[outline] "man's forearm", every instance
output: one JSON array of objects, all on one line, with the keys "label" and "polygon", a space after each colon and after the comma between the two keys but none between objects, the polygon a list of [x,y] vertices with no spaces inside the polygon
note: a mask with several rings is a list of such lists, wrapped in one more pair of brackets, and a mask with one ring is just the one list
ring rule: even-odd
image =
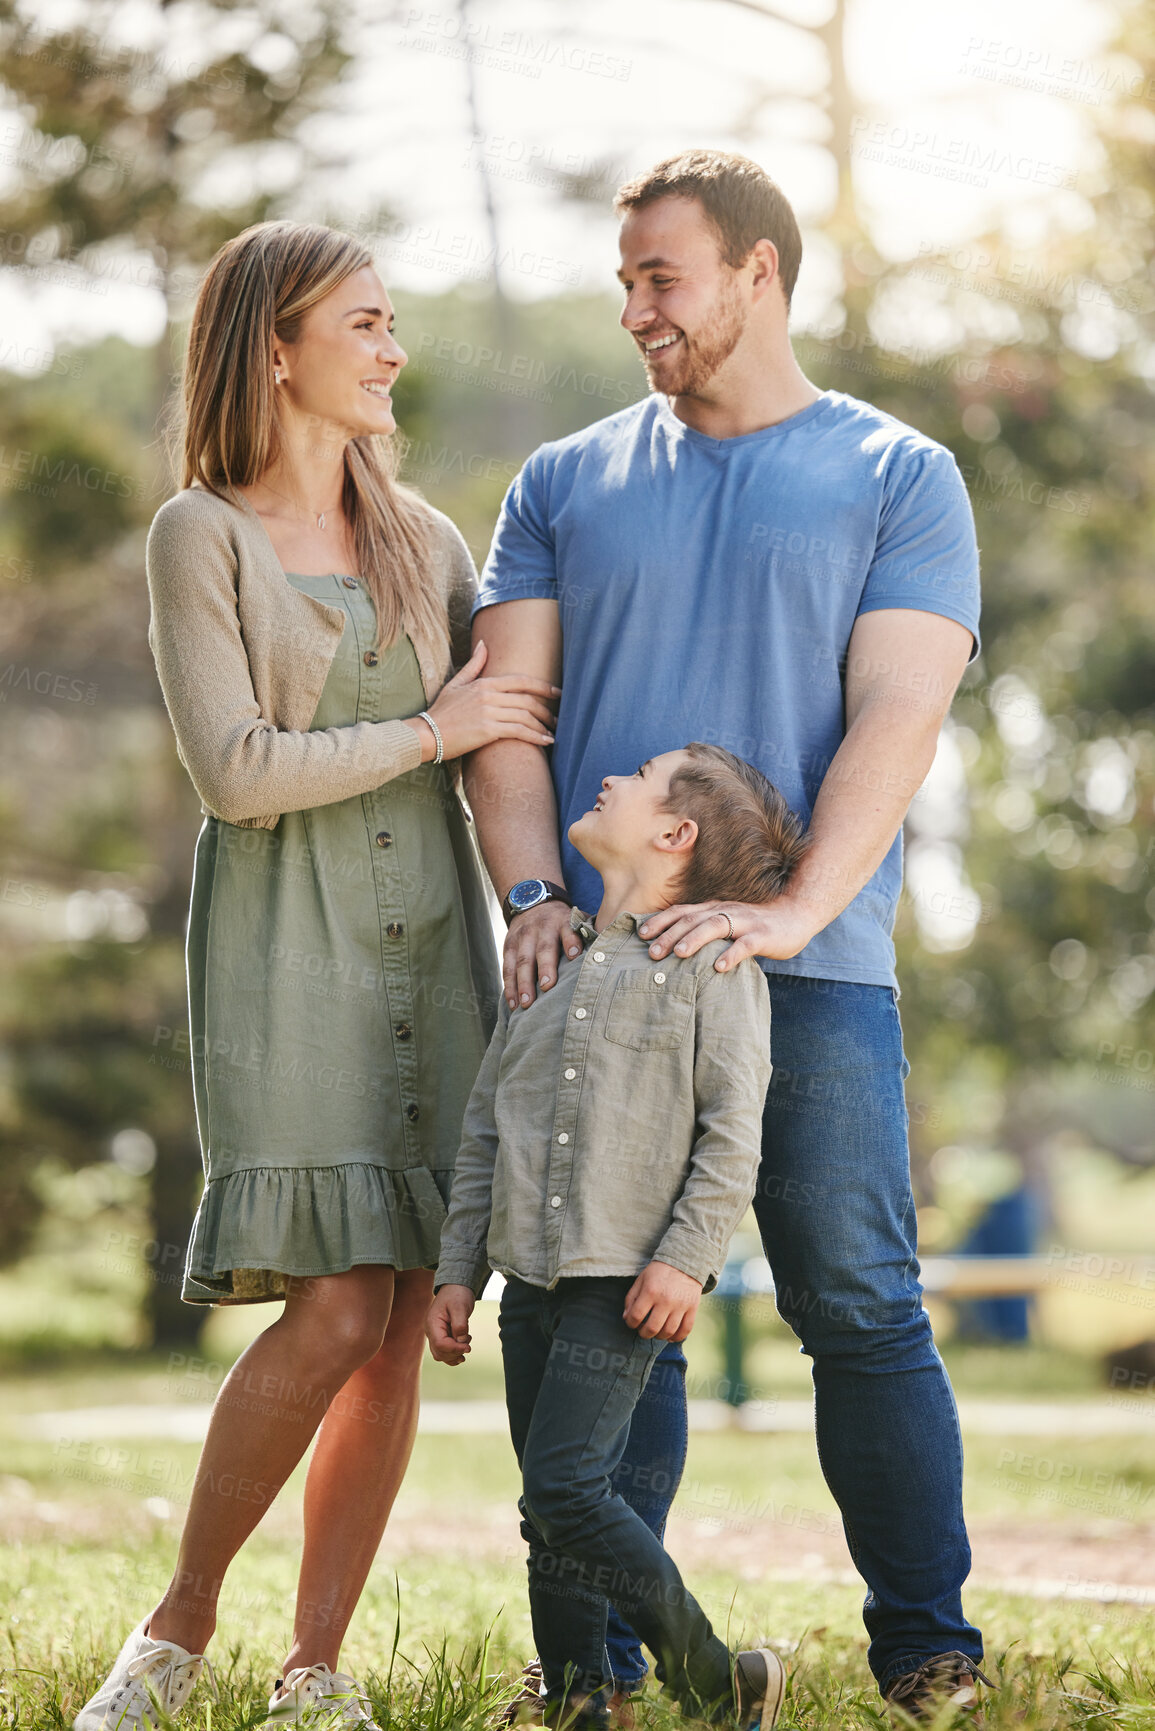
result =
[{"label": "man's forearm", "polygon": [[846,734],[829,767],[814,804],[810,828],[811,846],[783,900],[808,940],[835,919],[869,881],[889,851],[910,804],[933,764],[940,731],[974,642],[966,627],[952,620],[916,610],[878,610],[858,618],[848,648],[846,675]]},{"label": "man's forearm", "polygon": [[844,739],[827,772],[815,801],[810,826],[811,844],[779,906],[785,911],[788,904],[815,936],[845,909],[877,870],[897,835],[909,806],[933,763],[941,723],[938,714],[928,714],[917,723],[882,704],[862,709]]},{"label": "man's forearm", "polygon": [[952,619],[911,609],[877,609],[858,617],[847,653],[845,688],[846,732],[820,787],[811,813],[810,845],[786,891],[769,905],[741,905],[723,913],[710,904],[651,916],[642,929],[654,960],[670,953],[693,954],[725,925],[734,940],[714,964],[723,973],[750,955],[783,960],[794,958],[848,906],[877,870],[894,841],[910,803],[933,763],[939,732],[974,642],[971,631]]},{"label": "man's forearm", "polygon": [[471,754],[464,766],[465,790],[476,820],[481,849],[498,897],[503,898],[514,883],[531,876],[562,882],[556,800],[548,763],[542,749],[516,741],[498,741]]}]

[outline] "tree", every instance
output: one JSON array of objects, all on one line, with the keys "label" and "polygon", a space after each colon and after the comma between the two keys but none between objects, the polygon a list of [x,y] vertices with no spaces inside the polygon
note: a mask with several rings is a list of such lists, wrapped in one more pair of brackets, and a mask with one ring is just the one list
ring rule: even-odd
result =
[{"label": "tree", "polygon": [[[1072,1132],[1138,1167],[1155,1159],[1149,1104],[1155,1030],[1151,865],[1155,852],[1155,610],[1147,573],[1155,507],[1150,364],[1155,305],[1149,256],[1155,193],[1143,97],[1155,68],[1152,22],[1136,9],[1125,19],[1114,101],[1099,112],[1100,163],[1081,231],[1056,231],[1029,257],[1018,256],[997,231],[946,255],[888,265],[865,241],[853,254],[843,327],[824,342],[801,347],[819,381],[861,394],[938,438],[956,453],[973,499],[984,563],[984,653],[964,683],[933,779],[908,818],[907,893],[898,929],[905,1026],[924,1111],[914,1123],[915,1150],[923,1160],[943,1141],[995,1141],[1019,1154],[1027,1173],[1042,1190],[1054,1140]],[[911,344],[909,333],[937,326],[948,338]]]},{"label": "tree", "polygon": [[[140,575],[143,528],[169,485],[156,432],[172,390],[175,333],[204,261],[237,230],[277,213],[322,164],[302,140],[302,128],[332,96],[347,63],[335,0],[303,6],[268,0],[239,12],[229,4],[158,3],[134,22],[146,46],[130,46],[121,33],[122,7],[98,0],[75,31],[47,28],[10,0],[1,0],[0,46],[20,184],[0,206],[3,263],[32,284],[61,278],[94,290],[123,280],[155,289],[165,328],[149,359],[115,344],[86,355],[58,356],[49,378],[0,390],[0,435],[16,466],[5,466],[6,517],[0,551],[15,578],[7,606],[12,661],[6,673],[7,816],[23,821],[4,843],[6,882],[29,895],[71,892],[76,936],[64,950],[23,943],[11,949],[3,1030],[11,1076],[0,1132],[6,1173],[0,1252],[12,1257],[26,1244],[38,1211],[35,1165],[49,1154],[75,1167],[99,1158],[116,1130],[139,1125],[158,1148],[151,1184],[154,1239],[161,1245],[148,1305],[156,1341],[195,1338],[204,1313],[180,1306],[171,1250],[186,1239],[199,1165],[186,1060],[174,1064],[161,1032],[185,1026],[180,959],[197,804],[172,747],[145,641],[147,606]],[[97,758],[101,778],[80,786],[67,767],[48,787],[14,741],[49,728],[65,767]]]}]

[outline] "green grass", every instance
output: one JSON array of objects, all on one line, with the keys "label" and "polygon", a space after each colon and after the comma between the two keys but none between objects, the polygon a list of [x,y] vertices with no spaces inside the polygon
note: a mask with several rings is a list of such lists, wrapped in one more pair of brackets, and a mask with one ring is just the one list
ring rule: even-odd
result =
[{"label": "green grass", "polygon": [[[196,1359],[135,1351],[140,1274],[119,1252],[125,1220],[102,1193],[96,1226],[59,1226],[22,1268],[0,1274],[0,1368],[6,1370],[0,1434],[0,1728],[61,1731],[105,1672],[126,1632],[158,1597],[168,1577],[198,1447],[149,1437],[58,1445],[20,1433],[25,1414],[92,1406],[203,1405],[212,1399],[227,1366],[278,1307],[215,1311]],[[517,1472],[504,1436],[422,1436],[399,1500],[397,1538],[387,1541],[351,1630],[342,1662],[367,1685],[383,1731],[488,1731],[532,1649],[521,1546],[513,1513]],[[794,1521],[819,1535],[839,1525],[808,1434],[753,1434],[695,1433],[678,1513],[707,1535],[707,1570],[689,1570],[694,1588],[731,1642],[761,1636],[780,1646],[791,1668],[791,1690],[780,1724],[809,1731],[883,1726],[866,1662],[859,1586],[774,1580],[773,1523]],[[971,1588],[966,1607],[987,1634],[988,1669],[1003,1685],[986,1712],[989,1730],[1155,1731],[1155,1619],[1148,1607],[1023,1597]],[[971,1521],[1126,1536],[1155,1532],[1155,1446],[1143,1435],[1105,1438],[967,1437],[966,1500]],[[300,1468],[228,1576],[214,1653],[221,1698],[200,1690],[182,1724],[192,1731],[239,1731],[258,1722],[290,1628],[299,1542]],[[1150,1327],[1148,1315],[1106,1308],[1100,1333],[1071,1334],[1060,1327],[1020,1350],[947,1343],[942,1350],[963,1400],[1089,1399],[1105,1395],[1099,1352],[1105,1342]],[[755,1400],[796,1399],[810,1394],[810,1365],[766,1304],[750,1306],[746,1374]],[[474,1357],[462,1370],[426,1364],[425,1398],[458,1401],[501,1396],[495,1305],[476,1312]],[[721,1378],[720,1316],[709,1300],[689,1345],[691,1396],[709,1399]],[[677,1720],[652,1693],[639,1731],[674,1731]],[[1061,1294],[1062,1302],[1085,1307],[1083,1294]]]},{"label": "green grass", "polygon": [[[478,1731],[492,1723],[531,1648],[521,1566],[479,1566],[447,1556],[412,1555],[374,1571],[342,1660],[366,1684],[383,1731],[420,1726],[425,1731]],[[7,1590],[0,1724],[28,1731],[64,1727],[102,1677],[122,1637],[162,1584],[171,1558],[170,1542],[159,1534],[125,1554],[71,1541],[10,1549],[0,1559]],[[1044,1727],[1131,1731],[1155,1725],[1155,1641],[1149,1616],[1120,1607],[1053,1604],[990,1593],[973,1593],[969,1607],[987,1630],[988,1671],[1002,1685],[986,1710],[989,1731]],[[791,1689],[781,1723],[819,1731],[842,1727],[878,1728],[884,1722],[865,1661],[857,1588],[744,1582],[717,1572],[693,1583],[717,1625],[735,1645],[756,1637],[780,1646],[791,1672]],[[295,1547],[256,1536],[237,1561],[223,1599],[214,1659],[221,1693],[215,1702],[203,1685],[181,1723],[199,1731],[238,1731],[259,1718],[287,1637],[295,1569]],[[676,1719],[651,1690],[642,1717],[643,1731],[671,1731]]]},{"label": "green grass", "polygon": [[[113,1355],[70,1372],[10,1378],[0,1430],[0,1501],[7,1540],[0,1548],[0,1727],[60,1731],[104,1674],[124,1635],[161,1593],[171,1567],[197,1447],[149,1437],[62,1446],[20,1435],[21,1416],[36,1410],[210,1399],[219,1371]],[[422,1436],[398,1504],[397,1540],[386,1543],[351,1631],[343,1661],[367,1685],[383,1731],[479,1731],[492,1725],[531,1648],[522,1550],[515,1523],[516,1470],[503,1436]],[[986,1719],[990,1731],[1043,1727],[1155,1731],[1155,1622],[1149,1608],[1029,1598],[974,1588],[967,1609],[986,1632],[989,1667],[1003,1682]],[[791,1692],[781,1723],[811,1731],[882,1726],[866,1663],[859,1586],[774,1580],[773,1526],[763,1556],[747,1538],[733,1545],[734,1565],[689,1571],[695,1591],[732,1642],[763,1636],[781,1648],[791,1667]],[[1132,1535],[1152,1520],[1155,1453],[1145,1436],[1098,1439],[973,1437],[968,1440],[966,1498],[972,1520],[1077,1524]],[[215,1652],[222,1697],[199,1692],[182,1724],[194,1731],[240,1731],[258,1721],[290,1629],[299,1539],[301,1468],[229,1572]],[[678,1514],[704,1523],[719,1564],[748,1524],[803,1509],[815,1532],[833,1532],[838,1520],[807,1434],[752,1435],[728,1431],[694,1434]],[[1079,1392],[1078,1362],[1033,1348],[1011,1357],[965,1348],[954,1366],[964,1391],[988,1396]],[[425,1391],[445,1399],[447,1378],[460,1398],[497,1392],[489,1319],[479,1331],[478,1362],[457,1373],[433,1367]],[[1043,1456],[1106,1477],[1106,1487],[1077,1505],[1052,1498],[1031,1464]],[[804,1378],[784,1392],[804,1392],[806,1366],[787,1343],[773,1341],[775,1388],[799,1365]],[[640,1731],[674,1731],[676,1720],[655,1695],[645,1706]],[[479,1556],[467,1540],[499,1515],[506,1523]]]},{"label": "green grass", "polygon": [[[206,1405],[214,1397],[226,1367],[247,1338],[276,1315],[275,1305],[216,1313],[203,1353],[152,1356],[108,1353],[5,1378],[0,1430],[0,1471],[27,1483],[35,1497],[85,1512],[85,1519],[136,1519],[143,1499],[163,1497],[180,1511],[198,1454],[196,1445],[149,1438],[70,1445],[21,1437],[18,1426],[26,1413],[94,1406]],[[1092,1438],[967,1436],[965,1502],[972,1520],[1040,1521],[1117,1521],[1127,1526],[1155,1519],[1155,1448],[1146,1436]],[[805,1433],[753,1434],[695,1432],[681,1505],[687,1517],[715,1515],[719,1487],[732,1497],[739,1521],[752,1506],[770,1514],[784,1506],[810,1511],[820,1527],[837,1527],[836,1511],[819,1469],[812,1436]],[[944,1350],[959,1397],[1019,1401],[1032,1397],[1069,1400],[1104,1395],[1095,1360],[1047,1346],[1006,1349],[957,1345]],[[503,1436],[455,1437],[423,1435],[402,1494],[406,1507],[438,1511],[448,1495],[464,1507],[512,1502],[517,1494],[513,1459]],[[475,1351],[459,1370],[426,1362],[422,1384],[426,1400],[496,1398],[502,1392],[495,1305],[485,1304],[474,1315]],[[809,1364],[786,1331],[764,1328],[750,1353],[752,1391],[756,1399],[803,1398],[810,1390]],[[713,1321],[707,1313],[689,1341],[691,1393],[706,1396],[720,1359]]]},{"label": "green grass", "polygon": [[[964,1440],[964,1497],[971,1521],[1117,1522],[1120,1531],[1155,1521],[1155,1448],[1146,1436],[1081,1438],[971,1435]],[[11,1434],[0,1437],[0,1474],[12,1475],[12,1493],[59,1504],[108,1523],[135,1517],[145,1499],[165,1498],[177,1513],[184,1507],[199,1451],[198,1444],[149,1437],[42,1440]],[[834,1531],[838,1513],[820,1472],[812,1435],[802,1433],[757,1434],[695,1431],[677,1509],[686,1519],[730,1521],[747,1529],[752,1519],[793,1518],[780,1512],[801,1510],[817,1531]],[[499,1435],[423,1435],[402,1490],[402,1506],[412,1514],[441,1518],[447,1503],[469,1509],[514,1503],[517,1493],[516,1466],[507,1440]],[[303,1480],[303,1466],[289,1482],[286,1494],[290,1506]]]},{"label": "green grass", "polygon": [[[12,1538],[0,1548],[0,1727],[60,1731],[103,1676],[125,1633],[160,1595],[171,1567],[196,1446],[138,1439],[96,1444],[88,1456],[10,1435],[0,1445],[0,1485]],[[525,1593],[524,1559],[512,1513],[517,1478],[508,1444],[498,1436],[422,1437],[398,1506],[400,1540],[386,1543],[352,1627],[342,1662],[366,1683],[383,1731],[478,1731],[492,1725],[532,1647]],[[1150,1611],[1120,1603],[1043,1600],[972,1588],[967,1609],[986,1632],[989,1669],[1002,1683],[986,1720],[990,1731],[1043,1727],[1130,1731],[1155,1726],[1155,1626]],[[817,1731],[883,1725],[865,1659],[860,1586],[768,1580],[775,1558],[692,1571],[693,1588],[732,1644],[766,1638],[786,1656],[793,1680],[782,1724]],[[194,1731],[240,1731],[257,1721],[288,1639],[298,1557],[300,1470],[229,1572],[215,1650],[222,1697],[200,1692],[182,1723]],[[716,1486],[730,1498],[714,1542],[719,1562],[726,1556],[727,1529],[786,1506],[807,1507],[815,1520],[837,1522],[807,1436],[753,1437],[727,1431],[694,1435],[679,1513],[717,1522]],[[968,1505],[973,1516],[1050,1520],[1065,1510],[996,1488],[1014,1474],[996,1472],[999,1439],[979,1438],[968,1452]],[[1150,1451],[1123,1437],[1114,1442],[1063,1444],[1079,1459],[1154,1483]],[[465,1535],[482,1528],[497,1510],[509,1511],[505,1540],[480,1559],[444,1538],[447,1520]],[[655,1695],[642,1715],[640,1731],[675,1731],[676,1719]],[[441,1549],[420,1540],[423,1516],[441,1521]],[[1132,1521],[1138,1518],[1103,1499],[1100,1518]],[[53,1389],[61,1407],[90,1387]]]}]

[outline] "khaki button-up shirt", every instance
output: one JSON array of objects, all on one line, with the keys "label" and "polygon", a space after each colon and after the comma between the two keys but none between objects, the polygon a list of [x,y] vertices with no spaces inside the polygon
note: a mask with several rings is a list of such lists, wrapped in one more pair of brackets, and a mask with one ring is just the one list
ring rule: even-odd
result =
[{"label": "khaki button-up shirt", "polygon": [[712,965],[725,944],[712,942],[692,957],[654,960],[636,930],[645,917],[624,913],[601,933],[576,909],[571,922],[585,946],[581,957],[562,960],[556,986],[512,1013],[503,997],[499,1021],[467,1106],[436,1283],[467,1285],[480,1294],[491,1269],[548,1288],[565,1276],[635,1276],[653,1258],[671,1264],[710,1288],[715,1284],[730,1240],[752,1199],[759,1165],[762,1109],[770,1078],[770,1004],[765,978],[753,959],[721,974]]}]

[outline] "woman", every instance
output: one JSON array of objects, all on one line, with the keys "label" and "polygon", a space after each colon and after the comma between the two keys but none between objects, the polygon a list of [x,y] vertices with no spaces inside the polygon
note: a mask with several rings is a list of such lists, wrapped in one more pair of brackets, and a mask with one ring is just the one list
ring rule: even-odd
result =
[{"label": "woman", "polygon": [[[184,1705],[201,1671],[226,1567],[318,1433],[305,1485],[303,1550],[294,1634],[267,1722],[371,1724],[356,1680],[337,1672],[339,1650],[412,1450],[426,1309],[464,1105],[489,1034],[497,984],[487,903],[476,848],[445,762],[499,738],[548,743],[555,688],[536,680],[484,677],[484,646],[468,660],[468,626],[476,579],[467,547],[449,521],[396,483],[382,439],[396,430],[389,392],[407,357],[393,336],[392,307],[363,246],[324,227],[267,222],[226,244],[210,266],[193,316],[185,375],[184,490],[159,511],[148,540],[152,646],[178,746],[207,813],[196,851],[187,948],[194,1086],[207,1183],[190,1242],[183,1297],[196,1304],[285,1300],[282,1315],[242,1354],[216,1401],[169,1590],[129,1638],[109,1678],[76,1719],[77,1731],[152,1726]],[[451,646],[463,670],[446,683]]]}]

